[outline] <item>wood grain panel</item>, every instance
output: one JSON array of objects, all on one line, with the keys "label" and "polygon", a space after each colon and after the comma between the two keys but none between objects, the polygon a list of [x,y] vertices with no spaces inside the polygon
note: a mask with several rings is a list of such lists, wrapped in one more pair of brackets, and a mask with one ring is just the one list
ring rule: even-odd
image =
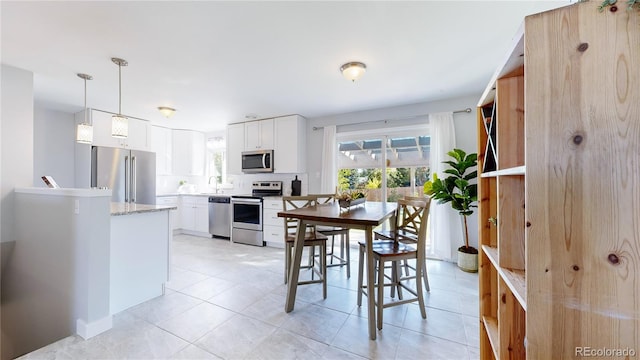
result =
[{"label": "wood grain panel", "polygon": [[500,346],[499,354],[501,359],[506,359],[521,360],[526,358],[526,353],[524,345],[526,323],[525,325],[526,317],[524,310],[520,307],[518,302],[510,291],[507,285],[500,280],[499,287],[500,300],[501,304],[499,308],[498,325],[500,338],[499,342]]},{"label": "wood grain panel", "polygon": [[626,4],[618,3],[618,12],[598,11],[599,1],[590,1],[528,17],[525,22],[526,128],[526,218],[531,224],[527,231],[527,356],[533,359],[574,357],[576,347],[640,350],[640,170],[640,15],[640,11],[625,11]]},{"label": "wood grain panel", "polygon": [[497,181],[498,192],[499,196],[498,203],[498,253],[500,266],[508,269],[525,270],[525,200],[524,198],[525,176],[500,176]]},{"label": "wood grain panel", "polygon": [[497,103],[497,147],[498,169],[504,169],[524,165],[524,77],[520,68],[517,76],[499,79],[497,83],[496,93],[498,98]]}]

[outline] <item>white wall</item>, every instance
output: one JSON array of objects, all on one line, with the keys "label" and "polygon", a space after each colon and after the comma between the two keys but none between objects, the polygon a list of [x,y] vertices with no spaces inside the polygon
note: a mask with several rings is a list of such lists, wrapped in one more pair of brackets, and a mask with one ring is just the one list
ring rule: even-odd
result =
[{"label": "white wall", "polygon": [[34,116],[34,163],[33,184],[37,187],[45,187],[46,185],[41,180],[41,176],[46,175],[52,176],[61,187],[71,188],[75,186],[74,173],[75,139],[75,125],[74,114],[47,109],[36,106]]},{"label": "white wall", "polygon": [[33,116],[34,112],[33,91],[33,73],[10,66],[2,65],[1,70],[1,142],[0,146],[2,182],[0,186],[1,207],[1,225],[0,242],[15,241],[13,228],[14,218],[13,212],[14,204],[14,187],[33,186],[33,174],[34,144],[33,133],[34,123]]},{"label": "white wall", "polygon": [[[355,128],[368,129],[379,127],[387,127],[411,125],[418,124],[420,120],[394,120],[425,114],[460,110],[468,108],[473,110],[469,113],[460,113],[454,114],[454,121],[456,133],[456,146],[468,152],[477,152],[476,104],[481,94],[475,96],[469,96],[433,102],[429,102],[370,110],[309,119],[307,126],[307,137],[308,149],[307,153],[308,189],[310,193],[319,192],[321,188],[320,181],[321,177],[323,130],[313,130],[313,127],[322,127],[326,125],[343,125],[378,120],[390,120],[387,124],[381,123],[350,126],[348,130],[352,132]],[[477,247],[477,212],[469,218],[470,244]]]}]

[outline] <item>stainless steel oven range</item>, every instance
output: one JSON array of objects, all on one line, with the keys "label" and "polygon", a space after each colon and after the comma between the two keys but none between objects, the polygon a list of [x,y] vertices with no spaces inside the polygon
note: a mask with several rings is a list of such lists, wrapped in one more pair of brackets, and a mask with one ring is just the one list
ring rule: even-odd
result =
[{"label": "stainless steel oven range", "polygon": [[232,242],[258,246],[264,246],[263,235],[263,197],[268,196],[282,196],[282,181],[257,181],[252,183],[252,193],[249,195],[234,195],[231,197],[232,211],[232,227],[231,240]]}]

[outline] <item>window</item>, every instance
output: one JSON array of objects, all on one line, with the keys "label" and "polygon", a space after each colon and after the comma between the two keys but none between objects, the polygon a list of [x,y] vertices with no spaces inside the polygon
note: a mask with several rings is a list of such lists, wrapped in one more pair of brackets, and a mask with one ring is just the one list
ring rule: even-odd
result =
[{"label": "window", "polygon": [[209,178],[209,184],[212,188],[215,186],[221,187],[221,185],[227,182],[226,173],[226,142],[224,136],[217,136],[208,139],[207,144],[207,171]]},{"label": "window", "polygon": [[[418,195],[423,194],[422,186],[429,178],[429,159],[430,139],[427,129],[423,126],[397,131],[386,129],[370,135],[356,132],[337,135],[338,157],[338,186],[341,191],[352,189],[367,189],[367,199],[373,201],[379,201],[386,197],[387,201],[394,201],[407,195]],[[382,131],[386,135],[379,135]]]}]

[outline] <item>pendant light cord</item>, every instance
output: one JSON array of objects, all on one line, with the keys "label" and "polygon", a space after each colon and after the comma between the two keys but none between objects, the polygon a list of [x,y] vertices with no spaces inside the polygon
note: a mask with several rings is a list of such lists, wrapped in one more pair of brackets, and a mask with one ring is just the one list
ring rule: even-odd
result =
[{"label": "pendant light cord", "polygon": [[122,116],[121,111],[121,64],[118,64],[119,68],[119,110],[118,115]]},{"label": "pendant light cord", "polygon": [[87,102],[87,80],[88,79],[84,78],[84,101],[85,119],[85,123],[89,123],[88,119]]}]

